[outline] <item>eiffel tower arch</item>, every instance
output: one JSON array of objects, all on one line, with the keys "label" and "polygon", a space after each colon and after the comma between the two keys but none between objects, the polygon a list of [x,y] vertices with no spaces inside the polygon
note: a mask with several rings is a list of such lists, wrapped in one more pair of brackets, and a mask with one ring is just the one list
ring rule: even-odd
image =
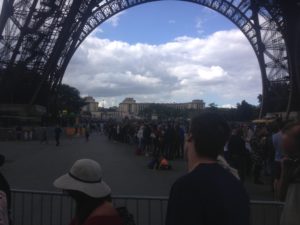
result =
[{"label": "eiffel tower arch", "polygon": [[[127,9],[138,5],[161,0],[3,0],[3,5],[0,17],[0,103],[43,104],[50,95],[55,93],[61,82],[66,69],[72,57],[80,45],[91,32],[105,21],[120,12]],[[291,64],[286,43],[285,27],[286,23],[280,5],[271,0],[179,0],[184,2],[188,2],[207,7],[223,15],[235,24],[247,38],[257,57],[261,73],[263,99],[262,114],[268,111],[275,111],[286,109],[292,77],[290,69]]]}]

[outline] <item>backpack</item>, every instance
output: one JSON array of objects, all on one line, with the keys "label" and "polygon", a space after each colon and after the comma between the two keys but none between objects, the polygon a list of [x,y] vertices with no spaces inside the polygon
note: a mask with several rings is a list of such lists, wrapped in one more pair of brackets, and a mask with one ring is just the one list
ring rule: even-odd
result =
[{"label": "backpack", "polygon": [[136,223],[135,223],[133,215],[130,213],[126,207],[119,207],[115,209],[118,211],[118,212],[124,223],[122,224],[127,225],[136,225]]},{"label": "backpack", "polygon": [[5,192],[1,191],[0,192],[0,225],[8,225],[9,223],[8,217],[7,200]]},{"label": "backpack", "polygon": [[147,164],[147,167],[150,169],[154,169],[155,167],[158,163],[157,161],[159,160],[153,159]]}]

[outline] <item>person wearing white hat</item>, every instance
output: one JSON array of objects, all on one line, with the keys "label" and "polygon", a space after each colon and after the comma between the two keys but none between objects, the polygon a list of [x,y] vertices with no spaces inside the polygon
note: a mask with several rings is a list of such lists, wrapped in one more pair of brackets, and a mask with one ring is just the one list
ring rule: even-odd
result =
[{"label": "person wearing white hat", "polygon": [[76,209],[75,216],[69,225],[122,225],[123,222],[117,210],[113,206],[111,202],[111,189],[102,179],[102,170],[100,165],[96,161],[89,159],[80,159],[75,162],[68,173],[61,176],[54,181],[54,186],[67,192],[76,202]]}]

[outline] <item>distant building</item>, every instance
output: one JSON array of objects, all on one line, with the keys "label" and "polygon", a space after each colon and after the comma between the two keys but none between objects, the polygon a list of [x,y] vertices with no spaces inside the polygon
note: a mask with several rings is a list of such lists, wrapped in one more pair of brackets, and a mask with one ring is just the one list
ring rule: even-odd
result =
[{"label": "distant building", "polygon": [[95,99],[93,97],[89,96],[85,97],[84,98],[84,102],[85,100],[86,105],[82,107],[82,111],[85,112],[94,112],[98,111],[98,105],[99,103],[95,101]]},{"label": "distant building", "polygon": [[82,113],[90,113],[92,117],[97,118],[101,116],[101,112],[100,114],[98,107],[99,103],[95,101],[95,99],[93,97],[89,96],[85,97],[84,96],[84,100],[86,104],[86,105],[82,107],[82,110],[81,108]]},{"label": "distant building", "polygon": [[[125,114],[130,115],[138,115],[140,111],[141,111],[148,107],[152,104],[155,104],[153,103],[137,103],[135,99],[133,98],[125,98],[119,105],[119,111]],[[155,103],[161,105],[173,108],[180,110],[191,109],[197,110],[201,110],[205,108],[205,104],[203,100],[193,100],[192,102],[184,103]]]},{"label": "distant building", "polygon": [[125,98],[122,103],[119,104],[119,110],[120,112],[124,112],[130,114],[136,114],[137,110],[137,105],[136,101],[132,98]]}]

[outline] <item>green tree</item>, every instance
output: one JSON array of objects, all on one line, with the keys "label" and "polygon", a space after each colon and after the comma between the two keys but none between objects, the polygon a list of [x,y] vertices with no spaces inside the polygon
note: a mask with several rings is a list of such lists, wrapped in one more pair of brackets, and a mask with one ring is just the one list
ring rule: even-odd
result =
[{"label": "green tree", "polygon": [[260,107],[262,104],[263,98],[262,94],[259,94],[257,97],[259,105]]},{"label": "green tree", "polygon": [[255,106],[248,103],[247,101],[243,100],[242,102],[237,104],[236,114],[237,118],[235,119],[242,121],[249,121],[254,119],[258,117],[258,107]]},{"label": "green tree", "polygon": [[209,108],[214,109],[218,108],[218,105],[215,103],[211,103],[207,106],[209,106]]},{"label": "green tree", "polygon": [[64,116],[75,115],[79,113],[81,109],[85,104],[84,100],[80,96],[80,92],[74,87],[64,84],[62,84],[55,95],[52,99],[48,106],[48,112],[50,115],[50,117],[54,118],[54,119],[62,115]]},{"label": "green tree", "polygon": [[84,100],[80,97],[80,93],[79,90],[74,87],[64,84],[62,84],[59,89],[57,93],[57,102],[58,110],[61,111],[67,111],[68,115],[70,113],[79,113],[81,109],[85,104]]},{"label": "green tree", "polygon": [[211,103],[207,105],[209,106],[207,107],[206,107],[205,111],[210,112],[219,113],[220,109],[216,103]]}]

